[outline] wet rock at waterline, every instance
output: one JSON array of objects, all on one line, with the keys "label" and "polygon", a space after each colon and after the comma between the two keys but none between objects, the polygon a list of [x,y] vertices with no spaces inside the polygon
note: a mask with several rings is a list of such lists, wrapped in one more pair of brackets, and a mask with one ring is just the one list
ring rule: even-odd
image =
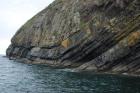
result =
[{"label": "wet rock at waterline", "polygon": [[29,63],[45,63],[52,66],[72,68],[76,68],[78,70],[101,72],[120,73],[140,74],[140,0],[56,0],[46,8],[32,18],[21,27],[14,36],[11,41],[11,44],[7,50],[7,56],[12,59],[24,59],[24,62]]}]

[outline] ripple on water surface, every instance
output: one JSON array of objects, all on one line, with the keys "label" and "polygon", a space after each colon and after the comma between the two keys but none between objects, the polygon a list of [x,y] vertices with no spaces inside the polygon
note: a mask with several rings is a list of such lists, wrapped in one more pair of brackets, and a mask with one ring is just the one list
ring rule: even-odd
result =
[{"label": "ripple on water surface", "polygon": [[102,75],[83,73],[75,73],[67,69],[61,70],[63,69],[53,69],[43,65],[34,65],[24,64],[16,62],[9,60],[8,59],[1,56],[0,57],[0,93],[140,93],[140,78],[136,77],[117,76],[109,75]]}]

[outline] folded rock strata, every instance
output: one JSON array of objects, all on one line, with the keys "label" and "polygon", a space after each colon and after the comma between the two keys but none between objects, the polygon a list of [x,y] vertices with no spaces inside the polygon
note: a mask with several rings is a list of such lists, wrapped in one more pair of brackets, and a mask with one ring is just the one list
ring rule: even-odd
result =
[{"label": "folded rock strata", "polygon": [[20,28],[11,40],[11,44],[8,49],[6,53],[9,58],[20,59],[27,59],[23,61],[25,61],[28,63],[44,63],[48,64],[52,66],[65,67],[73,67],[79,70],[84,70],[98,72],[123,73],[140,74],[140,0],[56,0],[46,8],[32,18]]}]

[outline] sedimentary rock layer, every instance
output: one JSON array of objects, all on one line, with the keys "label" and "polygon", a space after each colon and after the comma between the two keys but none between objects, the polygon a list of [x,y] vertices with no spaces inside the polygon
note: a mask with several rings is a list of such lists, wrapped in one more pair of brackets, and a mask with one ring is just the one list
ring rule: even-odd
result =
[{"label": "sedimentary rock layer", "polygon": [[80,70],[89,70],[97,72],[128,73],[136,74],[140,74],[140,0],[56,0],[46,8],[32,18],[20,28],[11,40],[11,44],[7,50],[7,56],[10,58],[20,59],[24,59],[30,63],[43,63],[50,64],[53,66],[74,67]]}]

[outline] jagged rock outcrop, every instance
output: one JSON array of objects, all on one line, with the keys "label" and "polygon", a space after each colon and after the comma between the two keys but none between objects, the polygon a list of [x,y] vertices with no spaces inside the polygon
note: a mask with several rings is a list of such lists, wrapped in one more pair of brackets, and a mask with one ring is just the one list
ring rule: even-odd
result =
[{"label": "jagged rock outcrop", "polygon": [[7,55],[9,58],[22,59],[26,59],[25,62],[30,63],[45,63],[53,66],[74,67],[78,70],[89,70],[97,72],[123,73],[140,74],[140,0],[56,0],[45,9],[36,15],[20,28],[12,39],[11,44],[7,50]]}]

